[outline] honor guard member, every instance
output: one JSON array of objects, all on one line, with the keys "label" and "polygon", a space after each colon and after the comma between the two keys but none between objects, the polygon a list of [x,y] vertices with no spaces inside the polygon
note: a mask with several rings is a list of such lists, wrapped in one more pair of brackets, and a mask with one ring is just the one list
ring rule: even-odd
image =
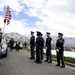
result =
[{"label": "honor guard member", "polygon": [[38,43],[39,35],[39,31],[35,32],[37,33],[36,36],[37,34],[36,43],[36,59],[37,60],[33,61],[37,63],[38,61]]},{"label": "honor guard member", "polygon": [[41,33],[42,42],[41,46],[42,44],[41,55],[42,61],[43,59],[43,52],[44,44],[44,40],[42,36],[44,35]]},{"label": "honor guard member", "polygon": [[32,30],[31,33],[30,44],[31,55],[30,59],[32,60],[35,59],[35,54],[34,50],[35,44],[35,39],[34,32]]},{"label": "honor guard member", "polygon": [[42,56],[41,58],[42,54],[41,56],[42,52],[41,54],[42,50],[42,46],[43,40],[41,36],[41,32],[37,31],[37,35],[36,42],[36,63],[42,63]]},{"label": "honor guard member", "polygon": [[46,43],[46,58],[45,62],[52,63],[52,59],[51,50],[51,44],[52,38],[50,37],[50,33],[49,32],[45,33],[47,34]]},{"label": "honor guard member", "polygon": [[65,67],[64,58],[64,43],[63,34],[62,33],[58,33],[58,39],[56,43],[56,47],[57,57],[57,65],[55,66],[60,66],[60,58],[62,62],[62,64],[61,68],[63,68]]}]

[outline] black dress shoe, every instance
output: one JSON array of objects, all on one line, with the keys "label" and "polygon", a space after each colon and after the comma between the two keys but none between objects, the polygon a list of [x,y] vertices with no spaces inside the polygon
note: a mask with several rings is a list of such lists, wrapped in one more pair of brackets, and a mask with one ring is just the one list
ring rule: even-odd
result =
[{"label": "black dress shoe", "polygon": [[59,68],[65,68],[65,65],[64,65]]},{"label": "black dress shoe", "polygon": [[37,64],[41,64],[43,62],[37,62]]},{"label": "black dress shoe", "polygon": [[42,62],[43,61],[39,62],[42,63]]},{"label": "black dress shoe", "polygon": [[34,62],[36,63],[38,61],[35,60]]},{"label": "black dress shoe", "polygon": [[33,59],[31,57],[28,59]]},{"label": "black dress shoe", "polygon": [[58,63],[56,66],[60,66]]},{"label": "black dress shoe", "polygon": [[31,60],[34,60],[36,58],[31,58]]},{"label": "black dress shoe", "polygon": [[35,58],[30,57],[29,59],[34,60]]},{"label": "black dress shoe", "polygon": [[48,63],[52,63],[50,60]]},{"label": "black dress shoe", "polygon": [[31,58],[34,59],[36,58]]}]

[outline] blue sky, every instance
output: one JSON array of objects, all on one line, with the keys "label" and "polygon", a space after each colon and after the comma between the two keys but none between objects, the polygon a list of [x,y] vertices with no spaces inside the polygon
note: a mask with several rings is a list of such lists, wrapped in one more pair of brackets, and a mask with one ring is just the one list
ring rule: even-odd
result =
[{"label": "blue sky", "polygon": [[[53,35],[56,35],[56,37],[58,32],[59,32],[63,33],[65,37],[75,37],[75,0],[0,0],[0,27],[3,29],[4,24],[3,21],[6,10],[6,7],[9,6],[12,14],[12,18],[10,24],[7,26],[6,24],[5,31],[6,33],[15,32],[25,35],[30,35],[30,31],[34,30],[32,31],[35,31],[33,32],[40,31],[45,35],[46,32],[50,32],[52,36]],[[36,33],[35,34],[36,36]]]}]

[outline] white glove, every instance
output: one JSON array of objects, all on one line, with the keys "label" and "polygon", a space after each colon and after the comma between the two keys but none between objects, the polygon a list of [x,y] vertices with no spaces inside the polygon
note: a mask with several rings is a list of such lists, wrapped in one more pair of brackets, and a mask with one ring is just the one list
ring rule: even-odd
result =
[{"label": "white glove", "polygon": [[57,52],[59,52],[59,49],[56,49]]}]

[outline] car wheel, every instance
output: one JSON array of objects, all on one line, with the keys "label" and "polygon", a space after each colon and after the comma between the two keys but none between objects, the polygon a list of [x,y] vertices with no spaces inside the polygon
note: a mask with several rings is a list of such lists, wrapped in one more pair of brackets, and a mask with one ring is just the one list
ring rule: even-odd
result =
[{"label": "car wheel", "polygon": [[7,53],[8,49],[7,48],[6,53],[4,56],[7,57]]},{"label": "car wheel", "polygon": [[7,57],[7,51],[6,54],[3,56]]}]

